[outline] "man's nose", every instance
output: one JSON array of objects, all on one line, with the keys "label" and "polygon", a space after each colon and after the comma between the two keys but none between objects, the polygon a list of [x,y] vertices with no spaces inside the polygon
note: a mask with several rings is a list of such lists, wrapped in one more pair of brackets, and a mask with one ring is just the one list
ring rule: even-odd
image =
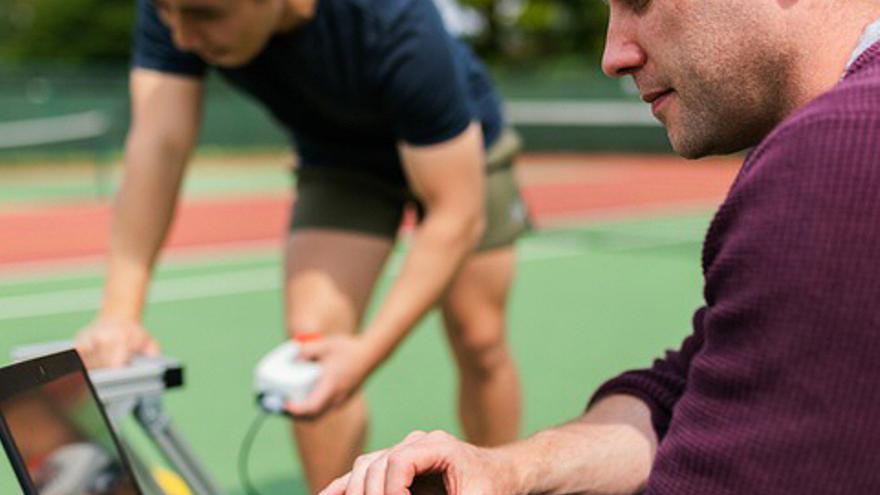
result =
[{"label": "man's nose", "polygon": [[645,65],[647,56],[644,51],[638,43],[633,34],[634,30],[630,19],[620,19],[612,7],[602,61],[602,71],[610,77],[618,78],[633,73]]},{"label": "man's nose", "polygon": [[201,38],[195,29],[189,26],[179,15],[170,19],[169,26],[172,33],[173,42],[179,50],[192,52],[197,50],[201,45]]}]

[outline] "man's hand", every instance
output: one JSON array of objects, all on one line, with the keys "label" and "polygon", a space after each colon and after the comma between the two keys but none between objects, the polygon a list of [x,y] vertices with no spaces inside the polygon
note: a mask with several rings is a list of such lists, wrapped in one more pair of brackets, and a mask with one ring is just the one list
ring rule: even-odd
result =
[{"label": "man's hand", "polygon": [[332,335],[315,340],[300,342],[300,350],[298,358],[318,362],[321,366],[321,376],[315,388],[305,400],[299,403],[289,403],[286,410],[296,418],[313,418],[321,415],[330,409],[343,403],[357,391],[373,367],[371,355],[365,342],[360,337],[344,335]]},{"label": "man's hand", "polygon": [[150,356],[155,356],[159,354],[159,344],[139,322],[135,321],[118,320],[104,317],[100,317],[80,332],[75,339],[75,346],[88,368],[96,368],[119,367],[128,363],[132,357],[139,354]]},{"label": "man's hand", "polygon": [[429,433],[415,431],[394,447],[359,457],[351,472],[333,482],[322,491],[319,495],[426,495],[441,494],[458,495],[469,494],[492,495],[510,495],[514,492],[508,488],[514,486],[514,473],[497,451],[477,447],[459,440],[444,432],[437,431]]},{"label": "man's hand", "polygon": [[541,431],[525,439],[501,447],[481,448],[462,442],[443,432],[413,432],[403,442],[389,449],[361,456],[350,473],[332,482],[319,495],[428,495],[439,494],[462,495],[511,495],[528,493],[557,494],[587,493],[591,494],[636,493],[644,489],[653,463],[658,441],[651,422],[651,410],[641,399],[626,395],[611,395],[598,401],[582,416],[562,425]]}]

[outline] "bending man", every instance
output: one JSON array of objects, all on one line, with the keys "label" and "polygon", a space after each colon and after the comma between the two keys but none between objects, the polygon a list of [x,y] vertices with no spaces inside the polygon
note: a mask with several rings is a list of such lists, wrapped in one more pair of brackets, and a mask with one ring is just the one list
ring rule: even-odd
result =
[{"label": "bending man", "polygon": [[[234,86],[259,100],[290,133],[300,157],[296,202],[286,246],[285,291],[287,333],[321,333],[323,339],[303,345],[303,355],[322,362],[324,374],[312,395],[292,412],[313,421],[295,421],[294,430],[308,480],[313,492],[344,472],[362,448],[367,410],[359,388],[428,310],[439,304],[460,373],[460,415],[469,440],[490,446],[515,439],[518,430],[520,385],[505,339],[505,306],[514,271],[513,242],[527,224],[511,167],[518,140],[504,128],[499,101],[483,66],[464,45],[449,37],[432,2],[420,0],[140,0],[131,77],[132,123],[126,146],[126,169],[115,207],[108,275],[103,306],[95,322],[79,336],[78,347],[92,366],[120,365],[135,352],[156,352],[156,343],[141,324],[150,273],[172,217],[184,168],[197,139],[206,69],[212,66]],[[402,269],[371,322],[363,326],[362,317],[372,289],[391,251],[405,205],[415,204],[422,218]]]}]

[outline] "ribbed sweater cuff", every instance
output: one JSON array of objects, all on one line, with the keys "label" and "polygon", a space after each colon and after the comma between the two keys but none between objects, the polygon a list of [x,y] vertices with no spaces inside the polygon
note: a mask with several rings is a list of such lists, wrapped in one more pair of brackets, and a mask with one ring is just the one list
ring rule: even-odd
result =
[{"label": "ribbed sweater cuff", "polygon": [[678,398],[666,388],[637,371],[632,371],[623,374],[606,382],[596,391],[588,402],[587,410],[602,399],[614,395],[627,395],[635,397],[645,403],[649,409],[651,414],[652,425],[659,441],[664,437],[668,429],[673,408]]}]

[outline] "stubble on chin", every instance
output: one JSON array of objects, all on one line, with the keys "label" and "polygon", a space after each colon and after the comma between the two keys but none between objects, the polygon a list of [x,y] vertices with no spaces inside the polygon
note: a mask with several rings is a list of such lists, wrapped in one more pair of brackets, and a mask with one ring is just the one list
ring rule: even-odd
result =
[{"label": "stubble on chin", "polygon": [[666,123],[669,138],[675,151],[685,158],[694,159],[710,155],[729,154],[757,145],[777,125],[790,113],[789,96],[791,92],[790,60],[786,60],[784,55],[768,55],[755,57],[741,56],[742,64],[721,69],[710,77],[695,75],[679,90],[677,118]]}]

